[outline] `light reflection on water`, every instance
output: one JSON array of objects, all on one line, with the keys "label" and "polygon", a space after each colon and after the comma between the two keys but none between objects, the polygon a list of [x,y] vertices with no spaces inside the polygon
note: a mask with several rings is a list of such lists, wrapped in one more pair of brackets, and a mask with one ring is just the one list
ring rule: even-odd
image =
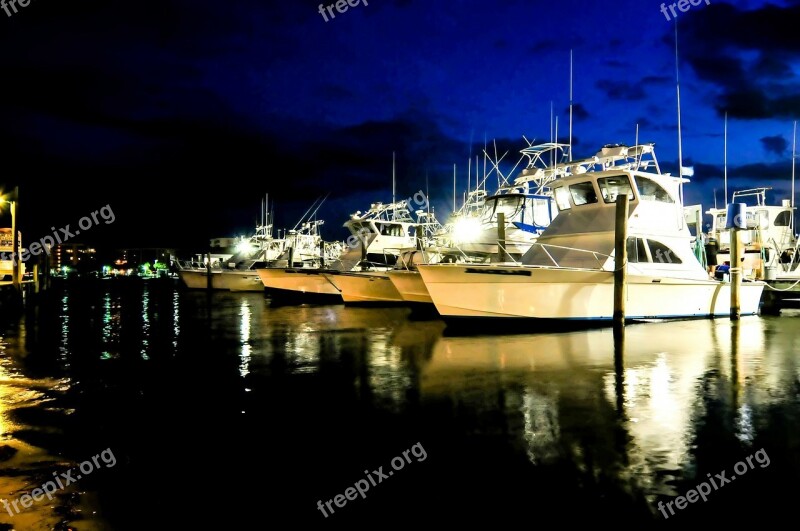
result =
[{"label": "light reflection on water", "polygon": [[[798,419],[800,319],[793,313],[780,318],[747,318],[736,324],[724,319],[633,325],[618,339],[610,330],[506,335],[454,335],[439,320],[415,320],[406,309],[352,308],[341,306],[274,306],[260,293],[195,293],[146,286],[128,291],[109,287],[93,295],[67,290],[54,305],[55,344],[36,348],[54,352],[57,366],[36,369],[56,377],[75,393],[122,388],[133,397],[133,404],[115,405],[118,395],[93,395],[115,407],[139,409],[143,398],[159,391],[155,416],[166,403],[195,404],[201,420],[187,438],[201,440],[207,429],[207,409],[217,407],[213,424],[226,425],[225,414],[247,412],[254,425],[263,423],[291,453],[281,459],[314,470],[332,461],[343,461],[344,475],[364,468],[358,437],[379,445],[380,458],[395,455],[398,437],[473,449],[472,466],[494,466],[492,459],[523,460],[502,472],[513,479],[534,484],[549,473],[588,495],[627,495],[627,503],[658,517],[653,506],[661,497],[681,495],[698,476],[718,471],[763,445],[778,462],[781,451],[800,443],[794,424]],[[0,357],[22,375],[32,368],[21,361],[31,347],[22,345],[23,324]],[[0,364],[0,414],[14,407],[4,366]],[[316,446],[317,438],[346,451],[335,459]],[[129,436],[127,420],[100,417],[121,432],[120,441]],[[392,437],[377,440],[376,418]],[[478,492],[487,487],[477,479],[464,487]],[[318,493],[307,482],[299,486],[309,497]],[[14,431],[7,417],[0,417],[1,427]],[[252,439],[231,434],[237,445]],[[334,473],[331,489],[343,481]],[[440,463],[450,450],[440,450]]]}]

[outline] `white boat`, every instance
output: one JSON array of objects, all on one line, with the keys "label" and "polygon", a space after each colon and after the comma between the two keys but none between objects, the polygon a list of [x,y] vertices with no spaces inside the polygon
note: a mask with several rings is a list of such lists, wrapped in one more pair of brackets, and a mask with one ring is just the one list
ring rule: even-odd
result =
[{"label": "white boat", "polygon": [[[347,304],[402,304],[404,300],[388,276],[389,271],[396,267],[401,253],[427,246],[431,237],[442,229],[433,213],[420,210],[415,213],[417,217],[416,222],[408,208],[407,200],[387,205],[373,204],[367,213],[356,212],[345,225],[350,231],[352,235],[361,241],[357,251],[361,253],[361,259],[351,267],[341,267],[337,269],[322,272],[323,276],[340,291],[343,301]],[[353,255],[349,260],[345,257],[344,263],[348,264],[352,263]]]},{"label": "white boat", "polygon": [[[746,229],[739,232],[745,250],[743,268],[745,276],[761,279],[765,278],[765,266],[772,266],[780,276],[791,275],[792,256],[797,245],[793,224],[793,208],[789,199],[784,199],[780,205],[768,205],[766,198],[768,188],[763,187],[753,189],[734,191],[731,203],[743,203],[747,205],[745,219]],[[716,264],[730,263],[730,232],[726,230],[727,210],[714,208],[706,212],[712,216],[712,224],[708,234],[709,241],[714,240],[717,244]]]},{"label": "white boat", "polygon": [[[373,272],[385,271],[393,267],[401,250],[415,247],[417,243],[416,230],[431,231],[434,226],[427,212],[419,211],[415,222],[406,200],[388,204],[373,203],[368,211],[354,213],[344,225],[352,233],[338,258],[326,260],[321,268],[319,263],[301,267],[277,269],[262,269],[258,271],[263,284],[271,293],[281,296],[331,296],[341,301],[345,296],[333,277],[335,273],[359,270]],[[350,299],[349,294],[351,286],[348,281],[346,301]]]},{"label": "white boat", "polygon": [[[420,305],[433,305],[432,300],[423,280],[416,268],[417,264],[431,264],[445,262],[468,263],[482,263],[520,259],[557,214],[550,188],[551,183],[566,171],[562,166],[549,164],[548,158],[567,160],[569,146],[565,144],[546,143],[538,145],[531,145],[521,150],[522,160],[527,159],[526,166],[511,183],[499,173],[497,162],[493,162],[494,169],[502,179],[502,184],[495,193],[487,197],[485,189],[478,188],[468,193],[464,204],[445,227],[444,233],[433,236],[434,244],[412,254],[402,261],[402,266],[388,272],[389,277],[405,302]],[[500,257],[498,237],[499,213],[504,215],[504,255]]]},{"label": "white boat", "polygon": [[263,291],[263,287],[256,269],[270,263],[279,258],[285,249],[285,240],[272,238],[272,224],[257,227],[254,235],[248,238],[241,238],[236,244],[236,252],[229,257],[209,265],[198,261],[190,262],[178,262],[178,275],[188,289],[209,289],[209,275],[211,279],[211,289],[216,290],[245,291]]},{"label": "white boat", "polygon": [[469,255],[497,256],[498,252],[498,213],[504,215],[505,252],[511,259],[519,259],[524,254],[557,214],[550,190],[550,184],[564,172],[564,167],[558,164],[549,164],[547,158],[562,161],[567,160],[569,145],[556,143],[546,143],[537,145],[531,145],[521,150],[522,157],[527,160],[526,166],[512,183],[504,179],[495,193],[486,198],[484,190],[471,191],[469,197],[484,191],[484,196],[478,197],[481,207],[479,211],[467,210],[469,200],[448,225],[450,238],[447,244]]},{"label": "white boat", "polygon": [[[563,165],[566,173],[551,185],[559,213],[518,264],[442,264],[417,266],[439,313],[445,317],[465,317],[542,319],[592,321],[611,321],[613,314],[615,201],[618,194],[625,193],[630,197],[626,311],[629,320],[723,316],[730,314],[730,284],[712,279],[693,253],[690,234],[684,218],[681,189],[686,180],[661,173],[652,144],[632,146],[606,146],[593,157]],[[764,282],[745,282],[741,287],[741,314],[757,314]]]},{"label": "white boat", "polygon": [[323,276],[340,291],[342,299],[345,304],[403,304],[403,299],[388,276],[388,271],[330,271],[323,273]]}]

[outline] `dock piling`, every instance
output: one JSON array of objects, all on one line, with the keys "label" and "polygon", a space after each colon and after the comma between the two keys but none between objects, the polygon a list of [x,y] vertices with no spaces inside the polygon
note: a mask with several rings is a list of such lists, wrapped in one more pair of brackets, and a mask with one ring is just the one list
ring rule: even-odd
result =
[{"label": "dock piling", "polygon": [[730,203],[727,208],[726,225],[730,232],[730,265],[729,269],[730,279],[730,316],[731,320],[739,320],[741,316],[741,302],[740,295],[743,271],[742,266],[743,257],[740,230],[746,229],[746,205],[742,203]]},{"label": "dock piling", "polygon": [[628,257],[627,256],[627,234],[629,211],[629,199],[627,194],[617,196],[616,207],[615,230],[615,250],[614,273],[614,304],[613,323],[615,327],[623,327],[625,323],[626,308],[627,268]]},{"label": "dock piling", "polygon": [[498,256],[497,260],[501,263],[507,261],[505,247],[506,243],[505,236],[505,216],[502,212],[497,214],[497,222],[498,244]]}]

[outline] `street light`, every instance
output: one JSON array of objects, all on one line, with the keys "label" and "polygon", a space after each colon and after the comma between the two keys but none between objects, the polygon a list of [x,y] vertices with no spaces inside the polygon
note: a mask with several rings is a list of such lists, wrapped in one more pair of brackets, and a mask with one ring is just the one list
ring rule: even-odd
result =
[{"label": "street light", "polygon": [[12,222],[12,284],[18,291],[20,287],[20,269],[22,266],[22,261],[18,258],[19,246],[19,242],[16,227],[16,221],[17,203],[19,192],[19,188],[15,187],[13,194],[9,194],[16,199],[12,200],[7,199],[3,196],[0,196],[0,204],[7,203],[10,205],[10,210]]}]

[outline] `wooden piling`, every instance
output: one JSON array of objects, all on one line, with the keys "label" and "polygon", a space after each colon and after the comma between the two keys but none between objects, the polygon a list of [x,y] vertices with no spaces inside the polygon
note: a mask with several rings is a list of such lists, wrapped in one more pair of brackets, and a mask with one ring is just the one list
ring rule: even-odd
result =
[{"label": "wooden piling", "polygon": [[615,250],[614,273],[614,304],[613,323],[615,327],[622,327],[625,323],[625,311],[627,280],[627,234],[629,211],[629,199],[627,194],[622,194],[617,196],[616,207],[615,230]]},{"label": "wooden piling", "polygon": [[498,262],[502,263],[507,261],[507,254],[505,248],[506,244],[505,233],[505,216],[502,212],[497,214],[497,224],[498,246],[498,251],[497,258]]},{"label": "wooden piling", "polygon": [[320,268],[324,269],[326,265],[325,262],[325,242],[321,239],[319,243],[320,261]]},{"label": "wooden piling", "polygon": [[206,256],[207,285],[206,287],[209,292],[213,289],[212,273],[211,268],[211,253],[210,248]]},{"label": "wooden piling", "polygon": [[740,231],[735,228],[730,228],[730,235],[731,246],[730,258],[731,258],[729,271],[730,277],[730,290],[731,294],[730,301],[730,316],[731,320],[739,320],[741,316],[741,305],[740,294],[742,279],[742,260],[741,253],[742,249]]}]

